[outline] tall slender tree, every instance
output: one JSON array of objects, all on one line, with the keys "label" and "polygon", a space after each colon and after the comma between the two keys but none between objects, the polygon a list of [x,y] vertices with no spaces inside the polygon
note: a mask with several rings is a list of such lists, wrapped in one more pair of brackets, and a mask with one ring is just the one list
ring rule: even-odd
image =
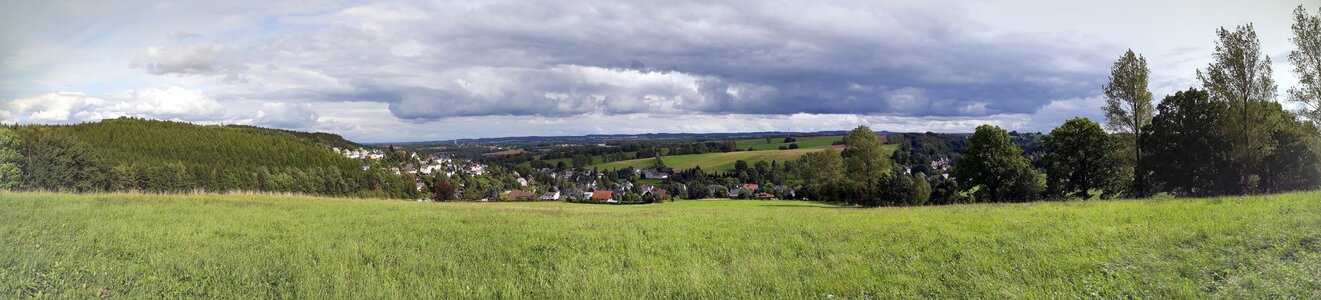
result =
[{"label": "tall slender tree", "polygon": [[1268,136],[1258,120],[1263,117],[1256,102],[1274,101],[1277,94],[1276,85],[1271,76],[1271,59],[1261,52],[1259,40],[1251,23],[1237,27],[1232,31],[1222,28],[1217,30],[1218,39],[1213,56],[1213,60],[1205,70],[1198,70],[1197,75],[1203,86],[1209,92],[1211,101],[1227,102],[1234,114],[1231,118],[1232,134],[1236,139],[1232,153],[1241,171],[1240,186],[1246,193],[1255,193],[1261,177],[1260,170],[1261,159],[1272,150]]},{"label": "tall slender tree", "polygon": [[1127,134],[1132,140],[1131,148],[1133,154],[1130,158],[1135,170],[1132,188],[1136,196],[1144,196],[1148,195],[1144,169],[1138,164],[1141,160],[1142,128],[1151,122],[1153,115],[1152,95],[1148,88],[1149,76],[1150,71],[1144,57],[1135,53],[1130,49],[1123,54],[1114,64],[1111,70],[1110,81],[1103,87],[1106,98],[1105,115],[1107,119],[1107,127],[1112,131]]},{"label": "tall slender tree", "polygon": [[1321,123],[1321,7],[1316,15],[1309,15],[1303,6],[1299,5],[1294,11],[1294,23],[1291,27],[1294,35],[1291,40],[1298,49],[1293,50],[1289,55],[1289,60],[1294,66],[1294,72],[1299,80],[1298,85],[1288,89],[1289,100],[1302,104],[1303,108],[1300,114],[1314,121]]}]

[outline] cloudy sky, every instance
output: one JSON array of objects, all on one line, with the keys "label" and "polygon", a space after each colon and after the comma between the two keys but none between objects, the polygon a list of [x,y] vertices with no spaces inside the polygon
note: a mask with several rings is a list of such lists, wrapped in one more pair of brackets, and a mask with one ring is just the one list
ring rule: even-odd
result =
[{"label": "cloudy sky", "polygon": [[361,142],[436,140],[478,137],[609,133],[845,130],[864,123],[878,130],[964,132],[985,123],[1026,131],[1047,131],[1068,117],[1083,116],[1100,119],[1101,89],[1113,61],[1129,47],[1146,56],[1152,69],[1152,88],[1157,97],[1196,85],[1195,70],[1209,63],[1217,27],[1254,23],[1282,91],[1297,82],[1286,59],[1292,8],[1305,3],[1312,12],[1321,5],[1312,1],[759,1],[401,1],[393,2],[321,1],[46,1],[0,0],[5,8],[0,14],[0,119],[7,123],[74,123],[124,116],[333,132]]}]

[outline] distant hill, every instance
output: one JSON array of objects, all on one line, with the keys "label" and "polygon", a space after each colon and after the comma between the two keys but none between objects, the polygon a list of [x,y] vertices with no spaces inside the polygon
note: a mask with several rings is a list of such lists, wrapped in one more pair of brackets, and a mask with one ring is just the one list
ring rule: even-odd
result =
[{"label": "distant hill", "polygon": [[[426,146],[431,145],[458,144],[497,144],[520,143],[599,143],[618,140],[659,139],[699,139],[720,140],[768,137],[803,136],[832,136],[845,135],[847,131],[790,132],[789,132],[771,131],[767,132],[713,133],[658,133],[636,134],[597,134],[574,136],[536,136],[506,137],[428,141],[377,143],[369,143],[373,145]],[[888,131],[877,131],[877,134],[893,134]]]},{"label": "distant hill", "polygon": [[260,127],[244,125],[227,125],[227,127],[244,128],[287,133],[312,142],[332,147],[347,149],[357,148],[366,146],[348,140],[337,134],[321,132],[306,132],[278,129]]},{"label": "distant hill", "polygon": [[27,158],[24,173],[24,186],[29,189],[80,191],[112,191],[135,190],[154,192],[210,191],[219,192],[238,190],[306,193],[310,194],[388,197],[412,197],[416,190],[411,180],[376,170],[362,170],[361,163],[333,152],[331,147],[352,148],[361,146],[334,134],[301,132],[237,125],[198,125],[190,123],[129,118],[118,118],[72,125],[21,125],[14,128],[23,141],[22,151]]},{"label": "distant hill", "polygon": [[94,123],[85,123],[73,125],[28,125],[29,129],[71,137],[75,140],[87,144],[107,162],[113,164],[132,164],[180,162],[189,166],[212,167],[264,167],[273,168],[296,167],[322,167],[331,166],[347,170],[357,168],[358,164],[329,150],[334,146],[343,147],[356,145],[336,135],[324,133],[307,133],[247,126],[220,126],[198,125],[188,123],[130,118],[116,118]]}]

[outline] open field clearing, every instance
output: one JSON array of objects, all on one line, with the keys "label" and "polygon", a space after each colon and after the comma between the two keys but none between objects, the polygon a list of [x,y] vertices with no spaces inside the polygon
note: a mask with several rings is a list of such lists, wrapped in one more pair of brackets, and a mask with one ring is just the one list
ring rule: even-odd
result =
[{"label": "open field clearing", "polygon": [[[791,150],[736,151],[734,152],[677,155],[664,157],[665,164],[669,167],[677,169],[689,169],[699,166],[706,171],[728,171],[733,170],[738,160],[746,161],[750,166],[761,161],[778,161],[782,163],[786,161],[796,160],[804,154],[814,152],[827,150],[827,148],[802,148]],[[629,166],[642,169],[649,168],[654,165],[654,158],[644,158],[606,163],[589,166],[601,169],[621,169]],[[889,144],[881,144],[882,149],[887,153],[893,152],[899,145]]]},{"label": "open field clearing", "polygon": [[554,202],[526,203],[435,203],[269,196],[156,196],[130,195],[0,194],[0,298],[43,296],[152,298],[207,297],[242,298],[451,298],[638,298],[757,298],[892,297],[987,298],[1143,297],[1152,298],[1291,296],[1321,298],[1321,192],[1269,196],[1182,200],[1056,202],[861,209],[798,201],[692,201],[636,206],[583,205]]},{"label": "open field clearing", "polygon": [[812,148],[824,146],[828,146],[837,141],[842,141],[843,136],[811,136],[807,137],[795,137],[797,141],[790,143],[783,143],[784,137],[772,138],[770,143],[766,143],[766,139],[745,139],[736,141],[736,149],[745,150],[751,148],[755,150],[778,150],[781,145],[787,147],[791,144],[798,144],[799,148]]}]

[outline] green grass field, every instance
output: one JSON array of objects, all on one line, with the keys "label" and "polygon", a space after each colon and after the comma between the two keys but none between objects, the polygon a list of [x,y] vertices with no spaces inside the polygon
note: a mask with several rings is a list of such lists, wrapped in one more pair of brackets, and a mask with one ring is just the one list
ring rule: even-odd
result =
[{"label": "green grass field", "polygon": [[[556,165],[560,162],[564,162],[568,166],[572,167],[572,158],[560,158],[556,159],[550,159],[542,160],[552,166]],[[592,156],[592,164],[601,164],[606,162],[605,157],[601,155]],[[634,150],[629,152],[623,152],[625,156],[631,157],[635,156],[636,152]],[[523,162],[516,165],[518,166],[530,166],[532,162]],[[541,160],[541,155],[534,156],[534,160]]]},{"label": "green grass field", "polygon": [[[827,150],[824,148],[801,148],[792,150],[734,151],[736,152],[711,153],[668,156],[664,157],[665,164],[669,167],[677,169],[689,169],[700,166],[707,171],[728,171],[733,170],[735,165],[738,160],[746,161],[750,166],[761,161],[778,161],[782,163],[786,161],[796,160],[804,154],[814,152]],[[632,167],[644,169],[652,167],[654,163],[654,158],[639,159],[619,161],[589,166],[601,169],[620,169],[628,167]],[[895,144],[881,144],[883,150],[887,153],[893,152],[899,146]]]},{"label": "green grass field", "polygon": [[[796,149],[790,150],[744,151],[667,156],[663,158],[667,167],[678,169],[689,169],[699,166],[708,171],[728,171],[733,169],[737,160],[745,160],[750,166],[760,161],[782,161],[795,160],[807,153],[826,150],[824,149]],[[638,159],[619,161],[589,166],[599,169],[620,169],[628,167],[643,168],[651,168],[654,164],[654,158]]]},{"label": "green grass field", "polygon": [[124,298],[822,298],[1312,298],[1321,297],[1321,192],[1267,196],[1182,200],[1098,201],[860,209],[797,201],[692,201],[636,206],[618,206],[556,203],[433,203],[278,196],[201,195],[191,196],[0,194],[0,298],[90,298],[105,295]]},{"label": "green grass field", "polygon": [[765,139],[748,139],[736,141],[736,148],[740,150],[745,150],[751,148],[755,150],[778,150],[781,145],[787,147],[791,144],[797,143],[800,148],[812,148],[824,146],[830,146],[833,142],[842,140],[843,136],[814,136],[812,137],[796,137],[797,142],[791,143],[783,143],[783,137],[770,139],[772,143],[767,144]]}]

